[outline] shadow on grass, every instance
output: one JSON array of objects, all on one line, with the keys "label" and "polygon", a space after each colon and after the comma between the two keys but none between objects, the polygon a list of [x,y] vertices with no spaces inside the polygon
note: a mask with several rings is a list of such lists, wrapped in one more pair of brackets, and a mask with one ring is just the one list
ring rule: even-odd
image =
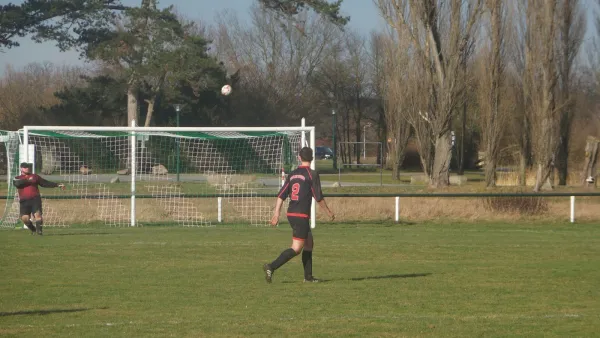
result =
[{"label": "shadow on grass", "polygon": [[408,278],[425,277],[431,275],[431,273],[415,273],[411,274],[397,274],[378,276],[371,276],[363,277],[351,278],[348,280],[355,281],[373,280],[384,279]]},{"label": "shadow on grass", "polygon": [[[93,309],[87,308],[76,308],[74,309],[57,309],[35,310],[20,311],[12,312],[0,312],[0,317],[4,317],[22,315],[45,315],[57,313],[71,313],[87,311]],[[100,309],[106,309],[105,307]]]},{"label": "shadow on grass", "polygon": [[92,236],[101,235],[110,235],[113,233],[103,232],[73,232],[71,233],[44,233],[44,237],[51,236],[89,236],[94,235]]},{"label": "shadow on grass", "polygon": [[[425,277],[430,275],[433,273],[414,273],[412,274],[396,274],[377,276],[358,277],[354,278],[344,279],[323,279],[319,278],[319,282],[322,283],[345,280],[352,281],[376,280],[383,279],[411,278],[421,277]],[[296,281],[282,281],[282,283],[299,283]]]},{"label": "shadow on grass", "polygon": [[396,223],[395,221],[391,220],[371,220],[373,221],[365,220],[356,220],[358,221],[346,222],[335,221],[331,222],[323,222],[323,224],[327,224],[327,226],[334,226],[344,228],[357,228],[362,226],[369,227],[386,227],[409,226],[421,224],[413,221],[408,221],[402,220]]}]

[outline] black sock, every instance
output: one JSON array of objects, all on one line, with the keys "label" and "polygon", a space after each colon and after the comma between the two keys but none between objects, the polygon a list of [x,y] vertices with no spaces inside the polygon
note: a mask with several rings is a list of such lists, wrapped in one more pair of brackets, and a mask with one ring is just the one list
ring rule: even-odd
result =
[{"label": "black sock", "polygon": [[30,231],[34,232],[36,231],[35,227],[31,221],[27,221],[29,222],[24,223]]},{"label": "black sock", "polygon": [[35,226],[37,230],[41,232],[42,230],[43,221],[41,220],[36,220],[35,222]]},{"label": "black sock", "polygon": [[304,275],[305,279],[308,279],[312,278],[312,251],[308,251],[304,250],[302,254],[302,261],[304,268]]},{"label": "black sock", "polygon": [[293,258],[297,255],[295,251],[293,249],[289,248],[288,248],[281,253],[279,257],[270,264],[270,266],[273,271],[277,269]]}]

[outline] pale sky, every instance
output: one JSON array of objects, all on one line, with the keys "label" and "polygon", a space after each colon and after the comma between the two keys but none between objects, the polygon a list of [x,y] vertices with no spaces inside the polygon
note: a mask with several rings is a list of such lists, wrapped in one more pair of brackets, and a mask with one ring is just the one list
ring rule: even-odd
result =
[{"label": "pale sky", "polygon": [[[57,65],[83,65],[76,51],[60,52],[52,42],[37,44],[26,38],[18,39],[22,46],[6,50],[0,54],[0,76],[4,74],[5,67],[9,64],[18,69],[32,62],[51,62]],[[215,15],[224,10],[234,10],[241,19],[247,19],[250,6],[258,0],[159,0],[159,5],[163,7],[174,5],[177,11],[188,18],[201,21],[208,25],[213,24]],[[385,26],[372,0],[343,0],[342,15],[351,17],[348,28],[368,36],[371,31],[383,29]],[[595,34],[593,26],[593,16],[598,10],[594,0],[583,0],[582,4],[588,16],[588,33],[585,40],[584,45],[591,40],[591,36]],[[141,0],[123,0],[124,4],[132,6],[141,4]],[[5,5],[9,3],[20,4],[23,0],[0,0],[0,5]]]},{"label": "pale sky", "polygon": [[[51,42],[38,44],[27,38],[23,38],[18,40],[22,46],[6,50],[0,54],[0,75],[4,73],[5,67],[9,64],[18,69],[30,63],[37,62],[50,62],[60,65],[83,65],[78,55],[75,51],[62,52]],[[243,19],[248,18],[249,7],[257,0],[159,0],[159,6],[163,7],[174,5],[177,11],[190,19],[199,20],[210,26],[214,22],[213,17],[219,12],[226,10],[233,10]],[[367,35],[372,31],[383,27],[382,20],[372,0],[344,0],[342,8],[342,15],[351,17],[349,28]],[[140,4],[141,0],[122,0],[124,4],[132,6]],[[5,5],[9,3],[20,4],[23,0],[0,0],[0,5]]]}]

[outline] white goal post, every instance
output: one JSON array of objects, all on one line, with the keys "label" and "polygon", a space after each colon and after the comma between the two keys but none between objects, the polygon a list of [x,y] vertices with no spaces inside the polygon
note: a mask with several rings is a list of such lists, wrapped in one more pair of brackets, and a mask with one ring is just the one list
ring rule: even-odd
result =
[{"label": "white goal post", "polygon": [[[315,126],[305,126],[304,118],[300,127],[138,127],[134,120],[131,127],[79,126],[25,126],[19,131],[22,136],[20,157],[38,159],[38,169],[51,161],[53,169],[41,169],[42,176],[52,173],[61,180],[78,188],[72,199],[77,195],[88,201],[98,200],[98,213],[115,218],[116,208],[128,210],[128,226],[138,226],[140,189],[147,189],[156,200],[160,200],[166,210],[164,214],[175,215],[181,224],[204,224],[199,221],[190,223],[189,218],[201,213],[198,209],[199,200],[185,201],[185,184],[179,184],[181,162],[187,162],[188,168],[194,167],[193,180],[213,183],[207,194],[219,196],[219,212],[222,201],[236,199],[237,207],[248,214],[246,218],[253,224],[263,224],[267,209],[272,212],[274,204],[273,198],[267,205],[261,200],[260,205],[252,205],[253,201],[265,196],[266,184],[273,176],[279,187],[285,158],[290,159],[293,155],[292,171],[298,163],[296,156],[301,146],[309,146],[315,150]],[[129,191],[119,195],[119,191],[109,190],[107,180],[119,182],[118,177],[111,178],[122,163],[128,163],[129,171],[121,176],[129,175]],[[177,163],[177,182],[174,176],[172,167],[155,164],[168,159],[169,163]],[[316,227],[316,204],[313,200],[311,215],[311,228]],[[149,167],[152,173],[143,172],[138,169],[142,165]],[[109,170],[96,163],[113,163]],[[122,203],[127,193],[130,201],[129,206]],[[182,201],[188,205],[185,210],[178,207]],[[109,221],[116,224],[124,224],[122,219]],[[70,172],[66,174],[64,168],[68,163]],[[261,208],[259,217],[253,208]],[[94,175],[107,177],[93,179]],[[315,160],[310,167],[315,170]],[[155,157],[148,156],[154,150]],[[105,153],[101,148],[111,149]],[[235,166],[228,163],[236,161]]]}]

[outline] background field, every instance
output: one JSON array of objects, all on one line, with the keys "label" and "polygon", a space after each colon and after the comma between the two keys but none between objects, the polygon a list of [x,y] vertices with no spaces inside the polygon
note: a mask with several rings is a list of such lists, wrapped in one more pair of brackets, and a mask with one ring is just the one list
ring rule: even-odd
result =
[{"label": "background field", "polygon": [[153,227],[113,229],[74,226],[68,229],[48,229],[44,237],[30,236],[24,231],[1,232],[0,335],[57,337],[74,336],[190,336],[286,336],[293,335],[328,336],[554,336],[558,337],[593,336],[600,332],[600,268],[600,229],[597,224],[520,223],[453,224],[448,222],[408,224],[329,224],[316,228],[315,275],[326,280],[318,284],[302,284],[301,261],[297,258],[275,273],[274,284],[266,285],[261,269],[263,263],[271,260],[288,245],[290,234],[287,224],[274,228],[252,228],[237,226],[206,228]]}]

